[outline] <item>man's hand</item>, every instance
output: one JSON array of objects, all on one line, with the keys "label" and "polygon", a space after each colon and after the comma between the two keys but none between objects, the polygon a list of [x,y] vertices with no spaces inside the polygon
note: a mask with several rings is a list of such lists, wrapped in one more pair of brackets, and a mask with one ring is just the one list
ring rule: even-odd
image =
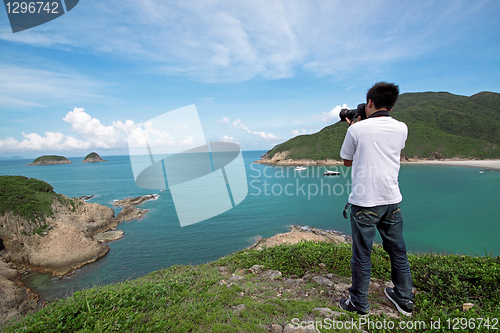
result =
[{"label": "man's hand", "polygon": [[344,166],[349,167],[351,167],[352,166],[352,162],[354,161],[350,160],[343,159]]},{"label": "man's hand", "polygon": [[346,120],[348,123],[350,125],[355,124],[353,123],[361,121],[361,116],[358,116],[358,117],[355,122],[353,118],[352,122],[350,119],[346,118]]}]

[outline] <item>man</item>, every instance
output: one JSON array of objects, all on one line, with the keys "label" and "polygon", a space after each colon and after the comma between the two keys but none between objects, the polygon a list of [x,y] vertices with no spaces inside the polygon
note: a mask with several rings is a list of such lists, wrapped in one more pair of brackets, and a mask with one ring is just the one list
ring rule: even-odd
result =
[{"label": "man", "polygon": [[350,216],[353,242],[351,263],[352,285],[349,289],[350,298],[340,300],[340,307],[348,311],[356,312],[360,315],[368,315],[369,305],[367,298],[371,273],[371,262],[370,258],[376,227],[382,237],[384,250],[388,252],[391,262],[391,276],[395,287],[384,290],[387,297],[397,308],[400,313],[409,316],[413,309],[412,279],[404,241],[402,234],[403,222],[400,206],[402,198],[399,188],[398,177],[400,166],[400,152],[404,148],[407,135],[407,125],[394,119],[389,114],[395,104],[399,94],[399,86],[390,83],[379,82],[369,89],[365,109],[367,119],[363,120],[359,116],[356,123],[351,122],[340,153],[346,167],[352,167],[352,189],[348,202],[351,207]]}]

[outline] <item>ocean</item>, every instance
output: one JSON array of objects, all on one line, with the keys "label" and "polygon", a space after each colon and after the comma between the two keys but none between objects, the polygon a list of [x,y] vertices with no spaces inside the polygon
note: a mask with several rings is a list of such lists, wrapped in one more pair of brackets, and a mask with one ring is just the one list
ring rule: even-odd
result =
[{"label": "ocean", "polygon": [[[341,216],[350,190],[350,169],[343,167],[311,167],[299,172],[293,171],[293,167],[286,167],[252,164],[266,151],[244,151],[243,156],[248,182],[248,195],[240,204],[222,214],[201,222],[181,227],[170,192],[142,189],[135,184],[129,156],[102,156],[109,161],[101,163],[80,163],[84,158],[69,158],[73,164],[42,166],[25,166],[33,160],[0,160],[0,174],[33,177],[50,183],[56,192],[72,197],[95,195],[88,201],[114,208],[117,215],[121,209],[112,206],[113,200],[155,193],[159,195],[157,200],[144,203],[140,208],[149,210],[145,218],[119,224],[117,230],[124,230],[125,236],[119,240],[108,243],[111,249],[105,257],[62,278],[53,278],[46,274],[33,274],[22,281],[49,300],[65,297],[80,289],[133,279],[175,264],[198,264],[208,262],[250,246],[259,237],[268,237],[288,231],[289,226],[298,225],[337,230],[349,236],[351,224]],[[447,166],[406,164],[401,166],[399,181],[403,199],[404,235],[408,251],[414,253],[458,253],[477,256],[500,255],[500,222],[495,209],[500,206],[500,171],[481,171],[477,168]],[[338,177],[322,176],[326,169],[342,172]]]}]

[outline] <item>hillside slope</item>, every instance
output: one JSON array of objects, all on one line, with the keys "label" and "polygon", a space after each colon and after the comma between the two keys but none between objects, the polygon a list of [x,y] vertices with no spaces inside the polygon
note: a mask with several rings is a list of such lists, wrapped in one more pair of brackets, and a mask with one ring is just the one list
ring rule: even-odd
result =
[{"label": "hillside slope", "polygon": [[[408,125],[409,133],[405,148],[402,152],[402,157],[408,159],[439,159],[443,158],[480,159],[500,159],[500,94],[491,92],[482,92],[469,97],[456,95],[445,92],[424,92],[422,93],[406,93],[401,95],[391,114],[394,118],[404,122]],[[338,122],[310,135],[300,135],[276,146],[264,155],[264,159],[269,159],[281,152],[287,159],[300,160],[340,160],[340,149],[348,127],[346,122]]]}]

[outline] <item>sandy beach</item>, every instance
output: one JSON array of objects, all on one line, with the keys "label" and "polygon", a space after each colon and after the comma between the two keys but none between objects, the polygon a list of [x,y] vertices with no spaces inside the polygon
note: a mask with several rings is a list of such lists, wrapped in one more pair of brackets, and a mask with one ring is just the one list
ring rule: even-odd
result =
[{"label": "sandy beach", "polygon": [[474,167],[478,168],[489,169],[500,170],[500,160],[434,160],[428,160],[424,161],[401,162],[401,164],[419,164],[440,165],[459,166],[470,167]]}]

